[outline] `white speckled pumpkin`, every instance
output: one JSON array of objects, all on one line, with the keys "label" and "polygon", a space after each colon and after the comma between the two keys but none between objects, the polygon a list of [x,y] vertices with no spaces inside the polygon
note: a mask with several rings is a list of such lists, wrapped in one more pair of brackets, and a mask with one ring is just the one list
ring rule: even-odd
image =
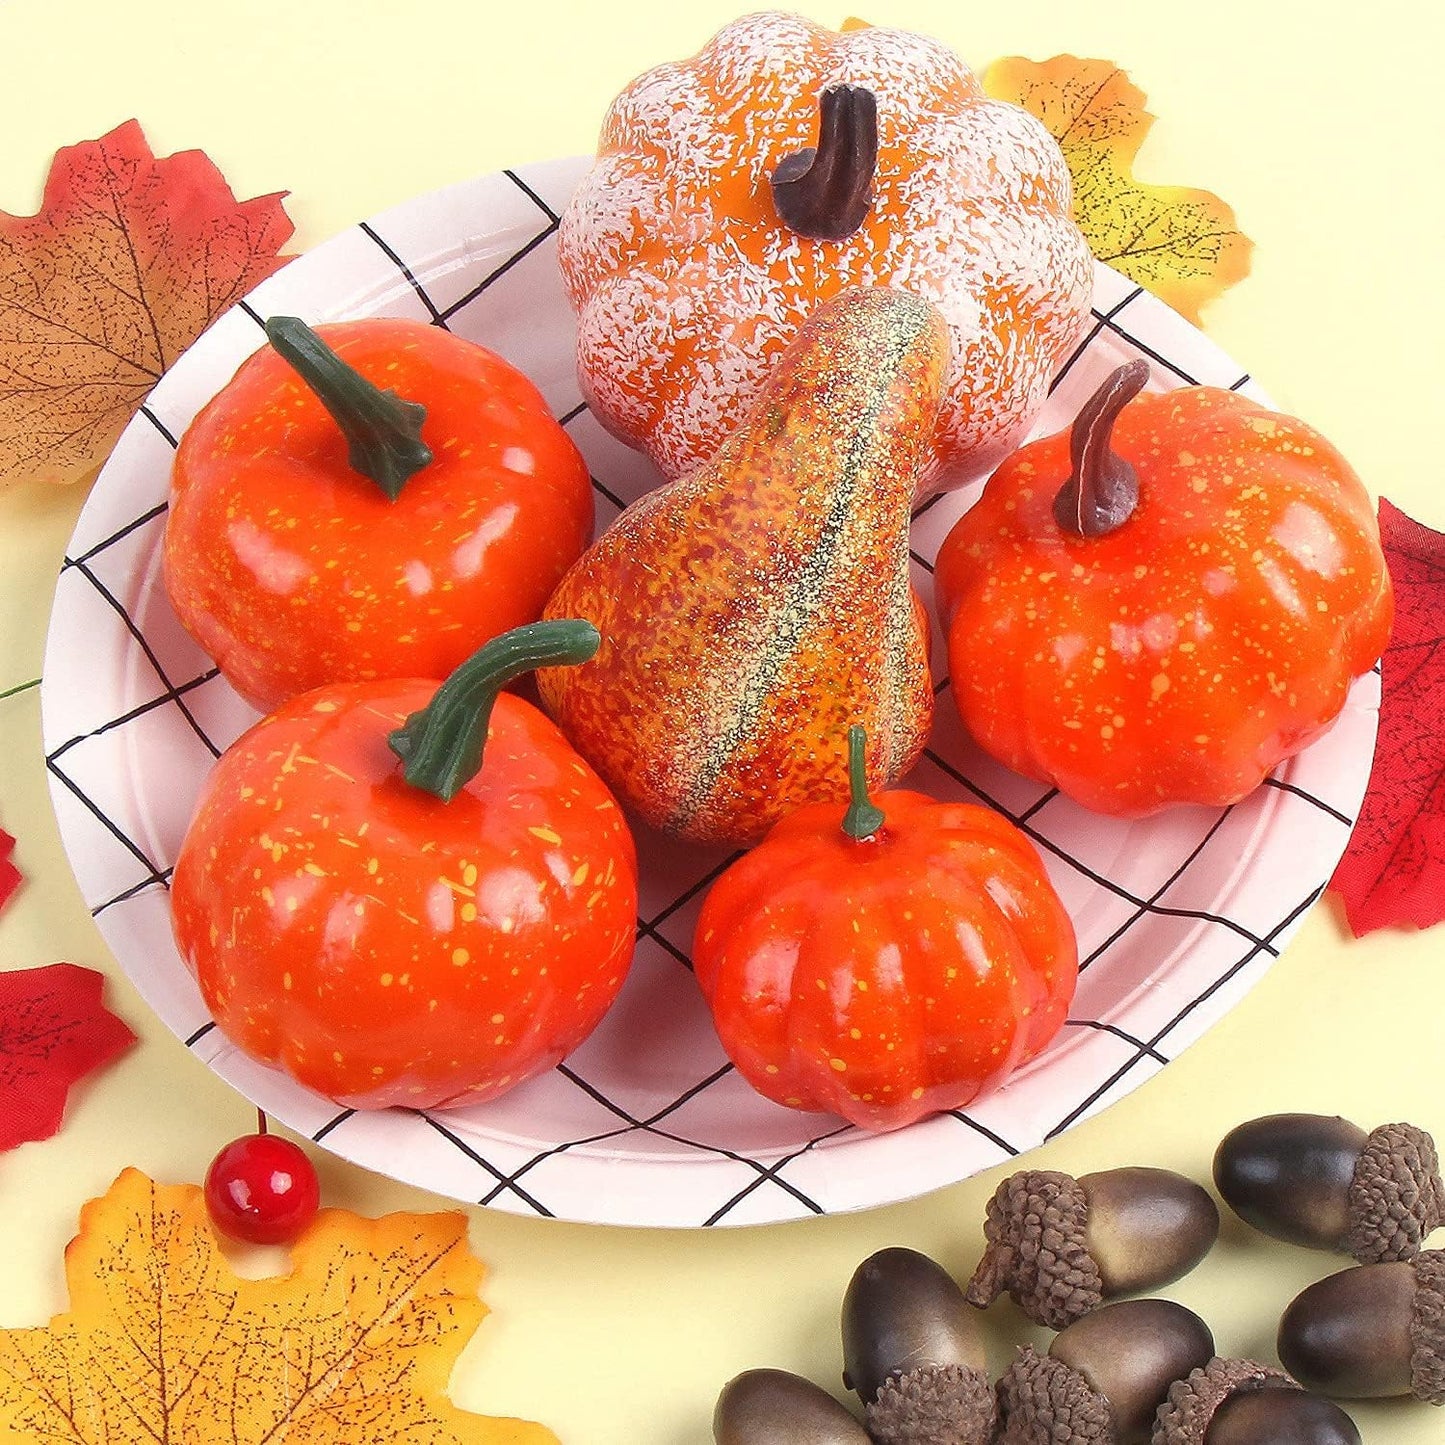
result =
[{"label": "white speckled pumpkin", "polygon": [[674,477],[707,459],[748,410],[773,363],[816,303],[852,285],[887,286],[916,291],[941,309],[952,335],[948,388],[921,491],[958,486],[988,470],[1021,440],[1057,367],[1082,334],[1091,294],[1091,262],[1085,241],[1070,218],[1071,182],[1061,152],[1041,124],[1016,106],[985,98],[973,73],[942,44],[910,32],[865,26],[834,32],[797,16],[768,11],[725,26],[693,60],[660,66],[639,77],[612,103],[596,159],[562,217],[559,254],[565,285],[579,316],[578,369],[584,392],[602,423]]}]

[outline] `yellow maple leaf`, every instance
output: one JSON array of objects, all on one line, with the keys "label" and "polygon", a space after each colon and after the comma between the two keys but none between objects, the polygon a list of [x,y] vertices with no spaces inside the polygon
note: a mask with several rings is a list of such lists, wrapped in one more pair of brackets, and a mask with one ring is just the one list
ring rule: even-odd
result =
[{"label": "yellow maple leaf", "polygon": [[105,1196],[86,1205],[64,1260],[72,1308],[41,1328],[0,1330],[0,1438],[28,1445],[139,1445],[167,1441],[182,1445],[366,1445],[425,1440],[430,1445],[557,1445],[552,1433],[528,1422],[487,1418],[456,1409],[444,1394],[456,1356],[487,1311],[477,1294],[482,1267],[466,1246],[466,1218],[460,1212],[388,1215],[371,1221],[342,1210],[324,1210],[292,1248],[290,1273],[257,1281],[238,1276],[220,1251],[207,1220],[200,1188],[159,1185],[128,1168]]},{"label": "yellow maple leaf", "polygon": [[1114,62],[1061,55],[1040,63],[1012,56],[992,63],[982,79],[988,95],[1020,105],[1039,118],[1059,142],[1073,179],[1075,218],[1096,257],[1119,270],[1198,324],[1200,308],[1248,273],[1253,243],[1238,230],[1232,208],[1208,190],[1147,184],[1136,179],[1131,168],[1154,118],[1145,108],[1147,98]]}]

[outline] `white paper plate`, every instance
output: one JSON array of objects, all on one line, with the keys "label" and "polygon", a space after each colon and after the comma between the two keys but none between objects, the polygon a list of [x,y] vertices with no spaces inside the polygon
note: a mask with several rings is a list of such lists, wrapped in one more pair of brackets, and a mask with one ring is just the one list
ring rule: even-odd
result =
[{"label": "white paper plate", "polygon": [[[572,158],[490,176],[418,198],[342,234],[286,267],[219,321],[169,372],[120,440],[81,517],[59,577],[44,669],[44,737],[54,809],[79,884],[111,948],[146,1000],[202,1061],[271,1115],[360,1165],[466,1202],[577,1221],[660,1226],[739,1225],[851,1210],[915,1196],[1006,1160],[1094,1113],[1149,1079],[1245,994],[1279,952],[1319,894],[1340,856],[1369,777],[1379,679],[1362,679],[1336,727],[1243,803],[1224,812],[1188,807],[1142,823],[1101,819],[980,757],[966,742],[945,697],[927,756],[909,781],[925,791],[989,802],[1021,825],[1039,846],[1078,930],[1084,966],[1070,1024],[1046,1054],[976,1106],[880,1137],[764,1102],[735,1073],[720,1050],[686,961],[696,909],[725,856],[639,837],[642,880],[638,954],[630,980],[604,1024],[564,1066],[487,1105],[450,1113],[347,1112],[244,1057],[216,1029],[170,938],[166,883],[200,783],[217,753],[254,719],[175,621],[157,579],[172,447],[192,416],[262,341],[259,318],[285,312],[316,321],[383,313],[432,320],[498,350],[532,377],[588,458],[598,485],[600,526],[656,480],[648,465],[608,436],[583,406],[572,369],[573,325],[554,262],[557,215],[588,162]],[[1156,388],[1201,382],[1259,393],[1232,360],[1169,309],[1101,265],[1090,335],[1065,371],[1037,431],[1061,428],[1107,370],[1140,353],[1150,359]],[[914,525],[917,583],[928,598],[931,558],[967,500],[955,494],[923,509]]]}]

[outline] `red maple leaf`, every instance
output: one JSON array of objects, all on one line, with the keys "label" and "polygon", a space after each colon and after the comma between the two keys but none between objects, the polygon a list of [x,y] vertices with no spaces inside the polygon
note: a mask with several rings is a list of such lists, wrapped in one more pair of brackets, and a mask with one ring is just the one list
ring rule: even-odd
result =
[{"label": "red maple leaf", "polygon": [[216,166],[199,150],[156,159],[134,119],[101,138],[57,151],[37,215],[17,218],[0,211],[0,489],[31,477],[60,482],[77,481],[97,466],[161,375],[216,316],[285,262],[277,253],[294,229],[281,206],[282,192],[239,203]]},{"label": "red maple leaf", "polygon": [[1380,505],[1381,535],[1396,593],[1396,615],[1392,640],[1382,659],[1382,704],[1372,772],[1362,811],[1330,886],[1342,896],[1350,929],[1357,936],[1391,924],[1412,923],[1423,929],[1445,919],[1445,536],[1422,525],[1382,498]]},{"label": "red maple leaf", "polygon": [[66,962],[41,967],[0,973],[0,1150],[52,1137],[60,1126],[70,1085],[122,1052],[136,1038],[128,1026],[105,1009],[101,1000],[104,978],[100,973]]},{"label": "red maple leaf", "polygon": [[3,907],[22,881],[22,876],[10,857],[16,840],[0,828],[0,907]]}]

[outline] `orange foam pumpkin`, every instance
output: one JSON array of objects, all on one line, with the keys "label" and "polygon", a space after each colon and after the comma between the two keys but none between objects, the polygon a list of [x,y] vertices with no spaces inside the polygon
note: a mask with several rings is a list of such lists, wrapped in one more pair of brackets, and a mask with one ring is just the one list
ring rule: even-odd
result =
[{"label": "orange foam pumpkin", "polygon": [[1056,369],[1082,333],[1092,289],[1089,249],[1070,217],[1071,181],[1059,148],[1041,124],[1019,107],[985,98],[974,74],[946,46],[911,32],[865,26],[835,32],[799,17],[770,11],[726,25],[694,59],[649,70],[621,93],[606,116],[597,159],[563,214],[558,245],[562,274],[579,319],[578,370],[584,393],[602,423],[674,478],[709,458],[749,410],[774,363],[814,305],[853,285],[913,290],[941,310],[952,334],[947,391],[919,491],[954,487],[988,471],[1022,439]]}]

